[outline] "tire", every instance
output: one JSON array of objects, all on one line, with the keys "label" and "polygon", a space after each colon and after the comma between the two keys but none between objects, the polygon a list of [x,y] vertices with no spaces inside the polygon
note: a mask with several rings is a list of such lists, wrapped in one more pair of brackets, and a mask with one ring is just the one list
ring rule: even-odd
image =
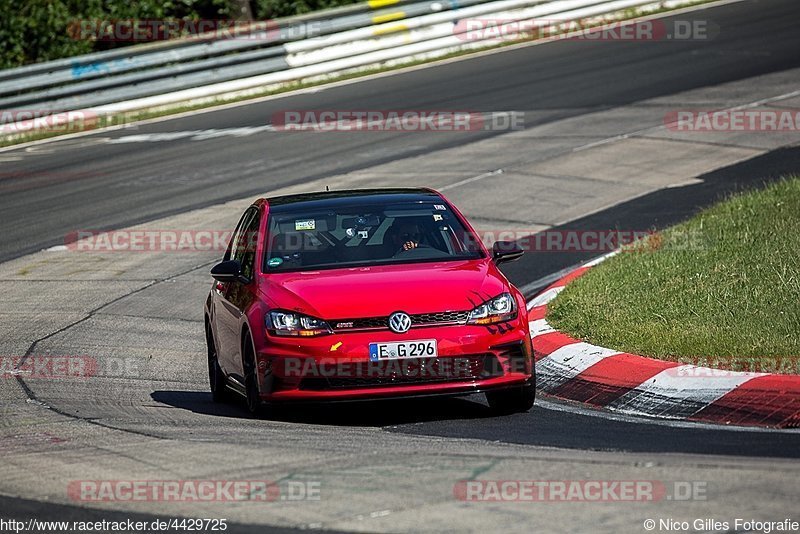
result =
[{"label": "tire", "polygon": [[219,365],[216,349],[212,334],[208,325],[206,328],[206,338],[208,358],[209,384],[213,402],[220,403],[226,401],[228,398],[226,386],[226,377]]},{"label": "tire", "polygon": [[532,379],[530,382],[516,388],[497,391],[487,391],[485,395],[491,410],[498,415],[505,415],[528,412],[533,406],[535,401],[535,383]]},{"label": "tire", "polygon": [[245,401],[248,412],[252,415],[256,416],[264,414],[264,409],[259,390],[256,372],[255,356],[249,336],[243,345],[244,352],[243,356],[243,360],[245,376]]}]

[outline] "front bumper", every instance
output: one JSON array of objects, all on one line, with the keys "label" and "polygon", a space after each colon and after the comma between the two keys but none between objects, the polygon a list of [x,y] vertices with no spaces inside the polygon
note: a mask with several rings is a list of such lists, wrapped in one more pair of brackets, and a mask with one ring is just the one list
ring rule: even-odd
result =
[{"label": "front bumper", "polygon": [[[525,384],[531,379],[533,371],[531,343],[527,327],[522,319],[500,325],[488,327],[467,325],[414,328],[405,334],[398,335],[387,330],[352,332],[303,339],[265,335],[256,354],[261,398],[268,402],[345,400],[449,394],[460,395]],[[438,358],[406,359],[370,362],[369,343],[422,340],[436,339],[438,350]]]}]

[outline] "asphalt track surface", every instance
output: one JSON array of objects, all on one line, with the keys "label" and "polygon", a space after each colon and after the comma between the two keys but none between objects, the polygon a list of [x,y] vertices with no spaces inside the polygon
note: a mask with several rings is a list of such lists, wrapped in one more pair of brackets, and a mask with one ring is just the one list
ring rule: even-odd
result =
[{"label": "asphalt track surface", "polygon": [[[262,126],[275,112],[288,109],[411,109],[526,110],[526,129],[693,90],[800,68],[800,36],[795,29],[800,11],[795,0],[735,3],[690,15],[708,18],[724,30],[712,42],[614,43],[614,49],[572,41],[528,47],[303,94],[138,127],[42,145],[13,158],[15,151],[0,153],[1,261],[13,259],[63,242],[65,229],[111,229],[143,222],[334,175],[340,175],[403,158],[446,150],[501,134],[497,132],[414,134],[383,133],[379,139],[359,134],[320,136],[304,132],[264,139],[257,136],[112,144],[106,141],[129,135]],[[403,437],[402,451],[489,451],[508,443],[508,454],[550,459],[599,469],[590,478],[653,463],[668,469],[718,470],[722,486],[756,466],[772,465],[790,479],[800,453],[800,434],[675,424],[610,416],[545,399],[529,413],[495,419],[480,398],[391,401],[354,404],[353,408],[319,407],[281,410],[273,421],[251,420],[238,405],[213,405],[204,389],[202,368],[189,374],[199,382],[192,388],[165,387],[159,380],[135,384],[166,415],[143,419],[135,406],[128,411],[89,402],[98,398],[81,390],[71,399],[69,392],[56,395],[21,381],[30,399],[46,401],[55,413],[70,420],[88,422],[98,430],[122,429],[119,439],[136,443],[145,436],[174,440],[196,449],[206,442],[248,444],[254,447],[278,428],[291,433],[291,446],[320,454],[327,442],[369,450],[391,447],[393,436]],[[800,151],[790,146],[700,176],[697,182],[682,187],[657,189],[556,226],[565,229],[664,226],[681,220],[730,191],[753,186],[800,169]],[[57,518],[155,517],[141,512],[84,509],[60,504],[43,506],[17,491],[17,497],[0,497],[2,516]],[[505,270],[514,283],[522,286],[589,257],[588,253],[530,254]],[[772,487],[773,511],[791,514],[791,490]],[[347,528],[390,530],[409,528],[409,523],[343,524]],[[246,513],[233,531],[263,531]],[[638,531],[632,523],[612,524],[617,531]],[[539,512],[515,510],[519,522]],[[222,457],[243,469],[248,464]],[[155,452],[154,465],[165,460]],[[200,446],[192,434],[203,436]],[[537,478],[529,471],[522,478]]]},{"label": "asphalt track surface", "polygon": [[[796,26],[797,4],[789,0],[734,4],[708,12],[708,19],[724,30],[710,42],[621,42],[602,47],[592,42],[562,42],[525,48],[353,84],[232,109],[143,126],[136,133],[148,133],[261,126],[270,121],[274,113],[284,110],[347,109],[383,110],[394,109],[423,110],[448,109],[476,111],[525,110],[526,128],[666,95],[800,66]],[[223,201],[262,194],[265,189],[308,182],[316,178],[345,173],[403,157],[437,151],[504,132],[444,133],[383,133],[379,136],[343,133],[333,136],[315,136],[312,131],[272,137],[267,145],[258,138],[223,137],[200,142],[183,140],[135,144],[74,146],[17,161],[4,162],[0,178],[0,210],[4,221],[0,244],[0,261],[62,243],[64,228],[116,228]],[[106,136],[113,138],[131,133],[119,130]]]}]

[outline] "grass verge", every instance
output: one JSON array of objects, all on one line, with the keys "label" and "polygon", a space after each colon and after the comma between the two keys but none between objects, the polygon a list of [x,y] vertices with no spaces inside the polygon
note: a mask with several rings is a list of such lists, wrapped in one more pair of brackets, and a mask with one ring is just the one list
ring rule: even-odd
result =
[{"label": "grass verge", "polygon": [[626,248],[623,252],[592,269],[568,286],[549,306],[547,320],[556,328],[593,344],[651,357],[704,365],[711,359],[715,366],[729,369],[797,373],[800,360],[800,225],[800,177],[784,178],[759,190],[735,195],[703,211],[688,221]]}]

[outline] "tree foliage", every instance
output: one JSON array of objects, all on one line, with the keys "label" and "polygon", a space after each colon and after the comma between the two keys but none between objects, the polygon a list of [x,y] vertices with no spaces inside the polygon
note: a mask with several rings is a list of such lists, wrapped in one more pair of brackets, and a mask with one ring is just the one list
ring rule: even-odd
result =
[{"label": "tree foliage", "polygon": [[[232,0],[0,0],[0,41],[2,48],[0,55],[0,68],[6,68],[78,55],[120,46],[127,46],[136,43],[87,39],[77,28],[82,21],[204,19],[222,20],[232,18],[242,7]],[[256,19],[262,20],[294,15],[335,6],[353,3],[357,0],[250,0],[251,12]]]}]

